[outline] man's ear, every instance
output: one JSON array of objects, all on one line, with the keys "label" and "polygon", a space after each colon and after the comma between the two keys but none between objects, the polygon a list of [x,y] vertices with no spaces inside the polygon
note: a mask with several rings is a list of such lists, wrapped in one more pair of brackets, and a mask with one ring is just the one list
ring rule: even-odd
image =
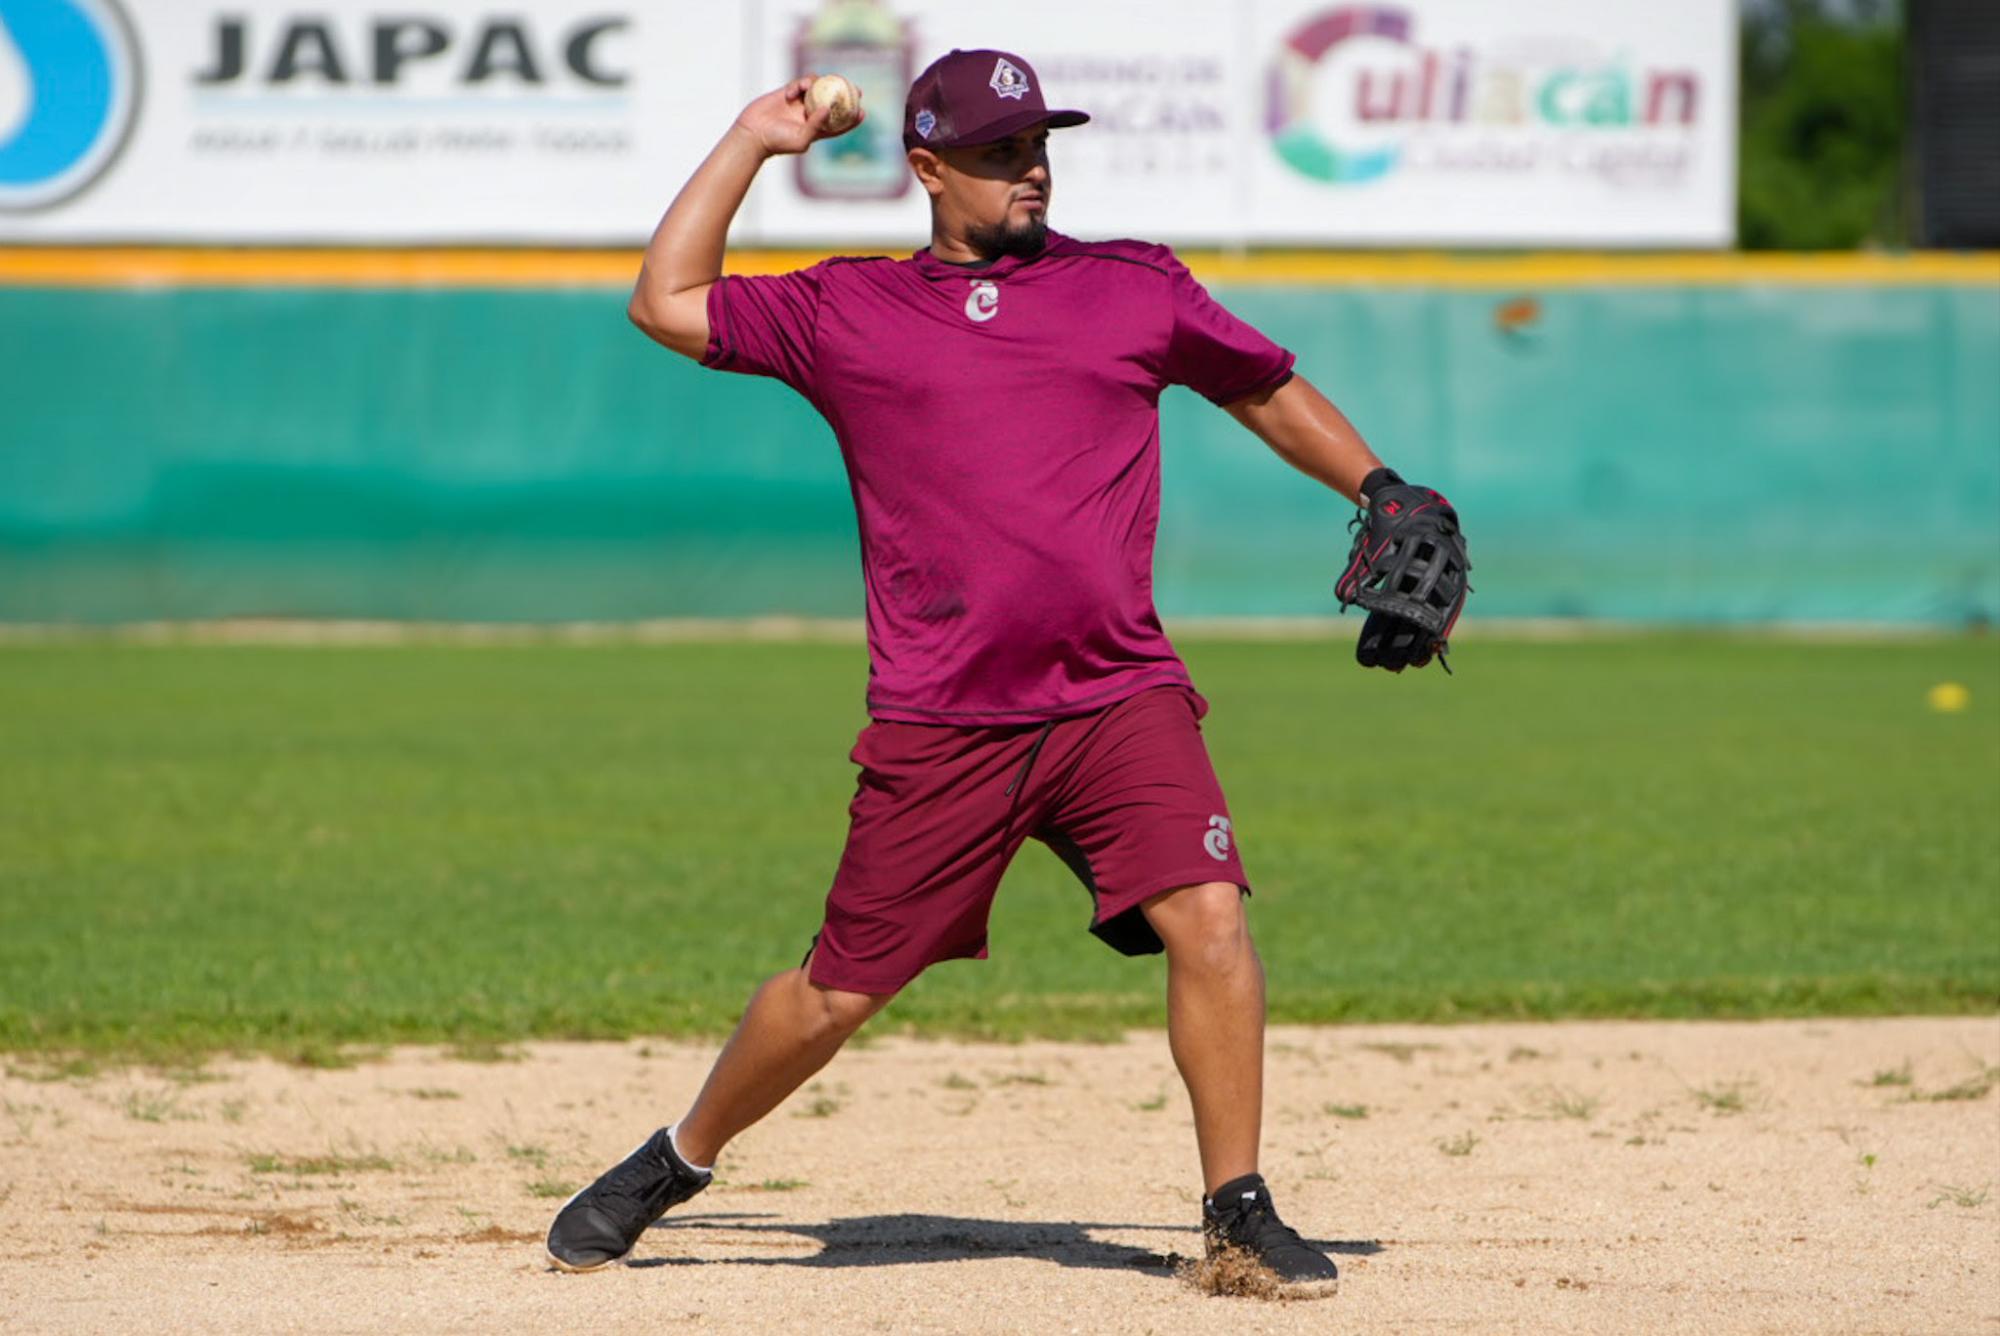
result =
[{"label": "man's ear", "polygon": [[933,199],[941,197],[944,191],[944,184],[942,179],[943,161],[933,150],[917,147],[907,151],[908,162],[918,181]]}]

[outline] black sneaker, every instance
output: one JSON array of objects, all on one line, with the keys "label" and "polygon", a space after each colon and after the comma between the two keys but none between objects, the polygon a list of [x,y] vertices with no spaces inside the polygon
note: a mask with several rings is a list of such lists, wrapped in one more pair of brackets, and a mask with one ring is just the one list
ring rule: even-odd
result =
[{"label": "black sneaker", "polygon": [[566,1202],[553,1220],[546,1244],[551,1259],[562,1271],[593,1271],[627,1255],[646,1228],[673,1206],[687,1201],[709,1185],[713,1172],[692,1169],[674,1151],[668,1129],[662,1128],[630,1155]]},{"label": "black sneaker", "polygon": [[1236,1250],[1269,1271],[1284,1297],[1315,1297],[1336,1292],[1338,1272],[1334,1262],[1279,1219],[1264,1181],[1259,1174],[1249,1174],[1225,1184],[1203,1202],[1203,1230],[1208,1260],[1213,1263],[1226,1251]]}]

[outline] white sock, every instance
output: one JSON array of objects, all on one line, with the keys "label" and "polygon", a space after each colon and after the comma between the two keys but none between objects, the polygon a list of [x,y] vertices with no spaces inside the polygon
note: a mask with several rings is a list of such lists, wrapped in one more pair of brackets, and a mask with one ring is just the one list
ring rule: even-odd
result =
[{"label": "white sock", "polygon": [[701,1174],[712,1174],[714,1166],[705,1166],[696,1164],[687,1156],[683,1152],[678,1142],[677,1133],[677,1123],[668,1128],[669,1139],[675,1154],[690,1168]]}]

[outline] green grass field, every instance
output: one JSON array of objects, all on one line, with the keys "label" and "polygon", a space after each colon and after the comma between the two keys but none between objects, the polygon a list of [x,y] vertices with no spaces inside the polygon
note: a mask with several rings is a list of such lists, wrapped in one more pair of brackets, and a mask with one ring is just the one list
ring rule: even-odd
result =
[{"label": "green grass field", "polygon": [[[163,1056],[232,1048],[319,1053],[342,1044],[717,1032],[731,1024],[751,984],[805,950],[843,834],[865,668],[857,645],[308,649],[73,645],[0,649],[0,1049]],[[1979,638],[1832,646],[1742,639],[1646,637],[1566,643],[1465,642],[1453,678],[1362,673],[1344,643],[1185,643],[1182,649],[1214,706],[1206,728],[1258,892],[1252,907],[1278,1020],[1990,1011],[2000,997],[2000,643]],[[909,989],[889,1021],[951,1033],[1093,1035],[1162,1021],[1160,962],[1117,958],[1083,932],[1089,901],[1048,852],[1031,843],[1000,892],[991,962],[942,965]],[[1924,691],[1947,678],[1972,687],[1968,712],[1931,712]]]}]

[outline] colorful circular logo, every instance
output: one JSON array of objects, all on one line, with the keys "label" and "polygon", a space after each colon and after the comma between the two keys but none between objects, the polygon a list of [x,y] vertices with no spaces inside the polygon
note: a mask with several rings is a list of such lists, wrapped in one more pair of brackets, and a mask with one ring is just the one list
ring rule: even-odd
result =
[{"label": "colorful circular logo", "polygon": [[85,189],[113,162],[130,134],[141,95],[141,70],[132,29],[115,0],[0,0],[0,212],[28,212],[58,204]]},{"label": "colorful circular logo", "polygon": [[1356,38],[1373,37],[1403,43],[1410,41],[1411,17],[1407,11],[1378,6],[1350,6],[1314,14],[1289,33],[1272,65],[1267,85],[1266,126],[1279,157],[1303,175],[1332,183],[1357,184],[1380,178],[1397,165],[1401,149],[1391,146],[1357,152],[1340,150],[1319,130],[1314,113],[1314,90],[1320,62],[1332,48]]}]

